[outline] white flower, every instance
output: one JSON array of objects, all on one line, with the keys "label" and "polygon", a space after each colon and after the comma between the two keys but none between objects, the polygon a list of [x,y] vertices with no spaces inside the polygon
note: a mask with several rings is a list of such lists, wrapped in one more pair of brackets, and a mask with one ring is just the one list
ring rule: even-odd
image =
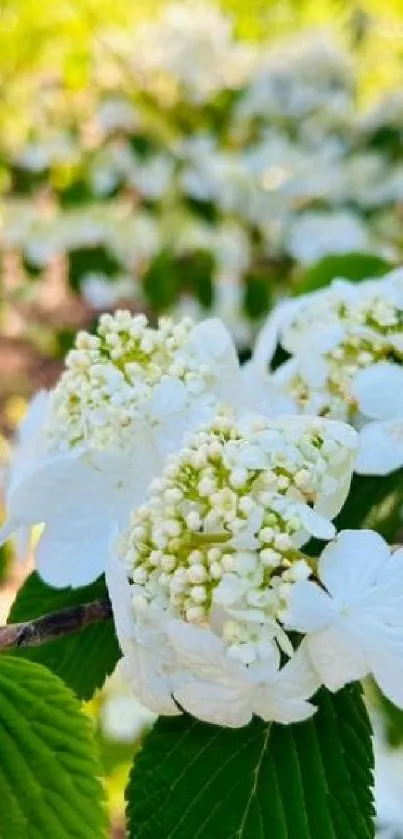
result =
[{"label": "white flower", "polygon": [[[160,477],[151,484],[147,501],[134,509],[129,526],[116,544],[117,556],[112,555],[107,570],[107,580],[113,606],[117,630],[131,684],[137,697],[155,712],[177,713],[179,705],[204,720],[230,726],[246,725],[252,714],[285,723],[307,718],[314,710],[307,701],[319,684],[308,662],[304,645],[295,654],[293,644],[281,625],[291,589],[312,574],[312,560],[301,552],[301,546],[313,535],[326,540],[335,534],[331,519],[340,510],[349,487],[357,433],[346,425],[316,418],[297,417],[273,420],[257,415],[236,419],[229,413],[220,413],[210,425],[185,438],[183,450],[169,458]],[[280,650],[288,657],[280,668]]]},{"label": "white flower", "polygon": [[[6,479],[6,505],[9,506],[11,497],[16,488],[28,478],[35,469],[39,458],[41,457],[43,444],[42,431],[46,416],[48,405],[48,393],[40,390],[31,401],[26,414],[18,429],[12,460],[12,465]],[[15,534],[17,555],[20,559],[25,559],[29,550],[31,538],[31,527],[22,525]],[[0,532],[0,542],[6,539],[15,532],[15,526],[5,525]]]},{"label": "white flower", "polygon": [[403,707],[403,549],[392,553],[380,535],[368,530],[348,531],[339,534],[338,538],[324,549],[318,564],[318,582],[304,581],[295,584],[291,592],[285,622],[288,628],[305,634],[305,643],[312,661],[323,683],[330,689],[336,691],[347,683],[372,674],[385,695],[398,706]]},{"label": "white flower", "polygon": [[283,667],[279,667],[279,656],[273,655],[260,670],[249,669],[228,658],[223,643],[208,629],[186,625],[177,621],[171,621],[167,628],[168,638],[180,661],[193,676],[184,676],[184,684],[175,690],[175,698],[184,709],[199,719],[222,726],[240,727],[248,724],[255,713],[264,720],[287,724],[310,718],[316,709],[308,700],[316,691],[320,684],[303,647],[299,649]]},{"label": "white flower", "polygon": [[360,474],[385,475],[403,466],[403,366],[385,361],[371,366],[359,372],[352,383],[352,391],[363,415],[377,421],[367,423],[360,429],[359,447],[355,469]]},{"label": "white flower", "polygon": [[141,295],[138,281],[132,276],[123,274],[113,279],[101,273],[92,272],[85,275],[81,283],[81,292],[84,299],[95,309],[101,310],[107,308],[112,308],[119,300],[139,299]]},{"label": "white flower", "polygon": [[359,435],[359,446],[354,469],[358,474],[367,475],[387,475],[403,466],[403,413],[400,419],[369,423],[362,428]]},{"label": "white flower", "polygon": [[334,213],[316,212],[310,211],[296,218],[290,230],[288,248],[290,253],[302,263],[313,263],[328,254],[343,253],[355,251],[367,251],[369,247],[369,239],[367,231],[359,216],[351,212],[341,211]]},{"label": "white flower", "polygon": [[[335,281],[327,288],[279,306],[268,320],[258,340],[252,363],[263,369],[278,341],[292,356],[271,375],[270,384],[282,398],[291,399],[295,410],[307,414],[316,414],[350,422],[360,431],[360,451],[355,470],[367,474],[385,474],[402,465],[400,452],[401,422],[403,414],[403,272],[397,269],[380,280],[370,280],[356,285],[343,281]],[[378,421],[370,428],[368,424],[373,419]]]},{"label": "white flower", "polygon": [[279,651],[273,642],[266,643],[266,655],[263,667],[247,668],[237,661],[228,658],[223,642],[207,627],[193,626],[171,618],[157,607],[141,605],[133,611],[130,587],[122,565],[111,555],[107,567],[107,581],[113,607],[115,624],[123,656],[122,674],[126,677],[135,695],[148,708],[158,714],[177,715],[184,709],[199,719],[227,727],[239,727],[247,725],[254,713],[263,719],[287,724],[309,718],[316,710],[308,700],[319,688],[319,681],[303,645],[281,669]]},{"label": "white flower", "polygon": [[45,528],[36,553],[38,569],[44,580],[53,586],[84,585],[94,580],[104,569],[110,531],[115,522],[123,527],[131,507],[141,501],[151,477],[158,474],[167,454],[179,446],[185,431],[199,426],[211,417],[220,401],[238,391],[239,364],[232,340],[220,322],[213,320],[194,326],[188,320],[176,325],[167,320],[161,321],[158,331],[151,329],[143,316],[132,317],[127,311],[101,317],[98,334],[79,333],[75,348],[67,357],[67,368],[53,392],[40,399],[40,416],[35,403],[23,430],[23,447],[17,455],[7,494],[7,522],[1,535],[3,541],[20,528],[44,522]]}]

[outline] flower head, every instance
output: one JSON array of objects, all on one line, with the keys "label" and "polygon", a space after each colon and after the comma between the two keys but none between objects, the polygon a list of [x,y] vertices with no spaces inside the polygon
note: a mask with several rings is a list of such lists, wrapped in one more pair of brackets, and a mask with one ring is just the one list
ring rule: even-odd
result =
[{"label": "flower head", "polygon": [[[129,312],[119,311],[112,315],[102,315],[96,334],[79,333],[74,349],[67,356],[66,369],[54,389],[43,402],[38,426],[36,405],[32,407],[27,429],[34,427],[35,447],[24,437],[24,450],[29,446],[36,456],[30,456],[29,467],[12,471],[7,500],[8,521],[2,533],[3,540],[17,529],[44,522],[46,526],[36,554],[39,571],[46,581],[55,586],[83,585],[95,579],[104,569],[113,523],[123,524],[135,499],[140,501],[151,477],[159,471],[167,454],[179,446],[185,431],[199,426],[213,415],[218,404],[237,392],[239,366],[233,342],[220,321],[210,320],[195,326],[187,319],[176,325],[162,318],[157,329],[150,328],[144,316],[131,316]],[[17,454],[16,466],[22,461]]]},{"label": "flower head", "polygon": [[238,368],[235,351],[229,338],[219,321],[208,321],[196,327],[189,318],[175,325],[170,319],[160,319],[158,329],[151,328],[144,315],[133,316],[127,311],[118,311],[113,315],[102,315],[95,336],[82,331],[78,334],[74,348],[67,356],[66,369],[51,396],[49,418],[44,430],[48,448],[52,454],[75,450],[81,446],[93,452],[117,451],[129,452],[138,433],[164,425],[167,417],[175,415],[176,426],[197,399],[200,407],[202,395],[210,405],[214,394],[220,391],[220,360],[225,364],[227,376],[234,376]]},{"label": "flower head", "polygon": [[[212,722],[228,717],[228,697],[232,692],[245,710],[225,725],[245,724],[253,713],[281,721],[301,719],[313,710],[305,701],[317,686],[303,653],[304,666],[295,666],[293,644],[280,625],[295,581],[311,577],[311,561],[300,549],[312,534],[325,540],[335,535],[331,519],[342,507],[350,478],[355,449],[355,431],[336,422],[303,417],[273,421],[258,415],[238,420],[223,412],[208,426],[186,439],[183,451],[170,457],[160,478],[152,482],[147,502],[134,511],[129,528],[118,541],[117,552],[126,571],[129,592],[123,608],[121,593],[113,595],[113,579],[110,586],[121,645],[129,661],[140,658],[147,685],[163,680],[150,706],[155,710],[160,700],[164,708],[170,694],[193,713]],[[281,715],[281,697],[287,697],[288,674],[293,682],[295,705]],[[131,669],[137,693],[144,703],[146,699],[138,662]],[[164,629],[166,640],[157,653],[151,636],[157,624]],[[280,651],[291,660],[285,668],[280,668]],[[120,631],[122,608],[125,612],[124,626]],[[205,661],[201,672],[202,648]],[[128,615],[132,609],[132,630]]]},{"label": "flower head", "polygon": [[403,465],[402,433],[403,407],[403,271],[396,270],[380,280],[369,280],[359,285],[337,280],[326,289],[279,305],[265,326],[257,343],[253,364],[262,369],[273,353],[278,340],[292,357],[279,367],[272,376],[271,383],[281,395],[293,400],[295,409],[304,413],[321,415],[350,422],[360,430],[360,448],[355,470],[364,474],[386,474]]}]

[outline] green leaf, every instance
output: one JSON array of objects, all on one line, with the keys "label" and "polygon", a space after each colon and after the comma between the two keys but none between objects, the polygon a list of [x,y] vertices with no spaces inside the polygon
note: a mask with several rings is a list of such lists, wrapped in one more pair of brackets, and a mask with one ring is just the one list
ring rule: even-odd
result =
[{"label": "green leaf", "polygon": [[336,255],[330,255],[323,258],[312,267],[308,269],[298,286],[298,295],[319,289],[327,285],[335,278],[343,278],[358,282],[373,277],[381,276],[391,270],[392,266],[382,258],[371,254],[351,252],[346,254]]},{"label": "green leaf", "polygon": [[377,685],[372,684],[371,688],[378,705],[378,710],[382,716],[383,722],[388,743],[394,748],[401,746],[403,742],[403,710],[395,705],[385,696],[381,692]]},{"label": "green leaf", "polygon": [[335,696],[323,690],[318,696],[319,710],[312,720],[293,726],[269,725],[255,718],[248,727],[236,730],[226,729],[202,723],[186,715],[159,720],[134,763],[126,793],[129,839],[249,839],[371,839],[374,835],[372,788],[373,761],[371,731],[360,688],[356,685],[345,688]]},{"label": "green leaf", "polygon": [[[12,654],[43,664],[62,679],[77,695],[81,699],[90,699],[98,688],[102,687],[107,676],[115,669],[120,653],[112,619],[89,626],[74,634],[63,637],[39,647],[19,649]],[[46,614],[106,597],[108,592],[102,577],[92,585],[76,589],[54,589],[46,585],[34,571],[29,577],[19,591],[13,604],[8,619],[8,623],[23,622]]]},{"label": "green leaf", "polygon": [[61,681],[40,665],[5,655],[0,661],[0,792],[1,801],[0,839],[101,839],[106,836],[106,820],[103,788],[99,778],[100,772],[90,720],[81,711],[78,702]]},{"label": "green leaf", "polygon": [[367,527],[377,530],[388,542],[393,542],[402,525],[401,512],[403,505],[403,468],[385,476],[362,476],[354,475],[349,495],[345,504],[335,523],[338,530],[349,528],[358,528]]}]

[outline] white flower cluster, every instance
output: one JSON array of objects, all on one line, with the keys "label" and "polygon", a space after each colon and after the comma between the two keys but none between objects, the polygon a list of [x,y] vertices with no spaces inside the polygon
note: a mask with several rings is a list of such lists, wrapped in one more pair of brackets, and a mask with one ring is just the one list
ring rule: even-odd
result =
[{"label": "white flower cluster", "polygon": [[[135,511],[130,532],[122,546],[126,564],[142,597],[172,611],[174,615],[192,622],[204,622],[214,605],[229,607],[247,616],[249,611],[258,630],[258,618],[274,620],[285,607],[289,585],[296,579],[310,576],[310,568],[300,556],[299,548],[310,534],[330,539],[335,530],[328,520],[312,510],[308,502],[334,505],[345,493],[345,486],[340,486],[339,477],[354,452],[355,434],[343,426],[318,420],[287,419],[276,422],[261,418],[236,423],[228,416],[222,415],[207,429],[197,433],[179,455],[172,455],[162,477],[152,483],[148,503]],[[250,650],[239,648],[239,655],[257,657],[252,645]],[[225,626],[224,633],[229,641],[231,627]]]},{"label": "white flower cluster", "polygon": [[[176,712],[170,691],[180,704],[201,718],[230,725],[243,725],[254,712],[268,719],[287,722],[310,715],[314,708],[305,702],[320,683],[302,647],[296,654],[284,627],[294,586],[314,575],[317,563],[300,550],[312,535],[328,540],[336,533],[330,519],[340,510],[348,491],[356,441],[354,430],[340,423],[312,418],[287,418],[276,421],[258,415],[237,421],[223,413],[209,426],[187,439],[181,452],[170,457],[160,478],[151,483],[148,501],[135,510],[128,531],[120,537],[117,550],[130,583],[122,606],[122,592],[114,593],[114,581],[109,582],[119,635],[135,690],[142,701],[156,711]],[[233,708],[219,698],[221,680],[232,680]],[[158,654],[152,639],[157,626],[164,639]],[[280,668],[281,654],[290,662]],[[217,690],[217,703],[211,696]]]},{"label": "white flower cluster", "polygon": [[131,60],[132,67],[139,85],[159,91],[162,105],[175,104],[182,97],[192,103],[203,103],[224,88],[239,87],[246,81],[256,60],[256,51],[235,39],[232,21],[217,8],[198,2],[186,3],[176,3],[165,8],[159,20],[143,24],[136,34]]},{"label": "white flower cluster", "polygon": [[[403,199],[403,166],[398,153],[402,119],[401,96],[384,102],[367,115],[357,115],[355,62],[323,33],[308,33],[276,47],[266,42],[247,44],[238,38],[231,17],[205,3],[175,4],[115,44],[106,56],[102,49],[93,56],[100,85],[93,93],[86,118],[67,97],[65,106],[44,96],[31,97],[35,103],[34,134],[25,147],[16,145],[14,134],[3,154],[9,169],[10,188],[2,206],[1,248],[11,281],[29,281],[31,273],[41,273],[45,282],[56,273],[61,287],[70,285],[98,310],[133,300],[139,308],[179,312],[191,301],[193,317],[204,318],[208,307],[227,323],[240,345],[249,347],[271,299],[287,285],[297,286],[302,271],[325,255],[358,251],[397,261],[402,251],[398,209]],[[166,282],[161,265],[166,260],[180,272],[184,253],[192,266],[184,282]],[[204,276],[192,270],[202,250],[209,263]],[[75,196],[84,191],[88,200],[74,204]]]},{"label": "white flower cluster", "polygon": [[[78,333],[74,349],[67,354],[66,369],[50,398],[50,417],[45,429],[49,451],[60,452],[85,444],[88,448],[101,451],[118,449],[130,451],[134,436],[165,421],[168,414],[175,414],[176,423],[182,424],[190,405],[198,398],[198,411],[203,404],[203,396],[207,396],[206,409],[211,404],[219,373],[207,364],[192,342],[193,324],[189,318],[175,325],[169,318],[160,319],[157,329],[150,327],[144,315],[132,316],[129,311],[117,311],[114,315],[102,314],[96,335],[83,332]],[[235,354],[233,369],[237,369]]]},{"label": "white flower cluster", "polygon": [[[51,394],[38,394],[23,426],[8,491],[8,520],[1,537],[40,522],[46,526],[35,552],[39,574],[53,586],[84,585],[105,571],[126,673],[135,694],[153,713],[178,714],[183,709],[201,719],[226,726],[244,726],[254,715],[287,724],[309,717],[316,709],[310,701],[321,684],[334,691],[371,673],[389,698],[403,707],[403,617],[403,550],[392,552],[380,536],[369,530],[336,532],[333,523],[348,494],[359,436],[351,424],[317,416],[278,416],[292,400],[279,397],[264,366],[269,344],[272,350],[280,332],[295,355],[290,363],[301,363],[303,342],[312,334],[311,310],[304,300],[280,309],[259,340],[254,359],[241,369],[231,339],[221,323],[161,322],[156,330],[142,317],[122,312],[102,317],[96,335],[79,334],[59,384]],[[368,366],[355,363],[363,348],[352,343],[353,378],[342,379],[355,395],[362,386],[361,375],[385,375],[384,366],[402,375],[399,359],[400,273],[366,285],[361,297],[347,283],[318,296],[319,326],[312,345],[327,373],[339,359],[328,353],[351,342],[355,328],[360,340],[378,343]],[[369,399],[380,400],[373,383],[346,415],[358,425]],[[312,537],[330,542],[317,559],[306,546]]]},{"label": "white flower cluster", "polygon": [[[222,400],[238,404],[241,391],[240,367],[233,342],[220,321],[211,319],[195,326],[188,318],[175,325],[170,319],[161,319],[157,328],[150,327],[144,315],[132,316],[128,311],[119,311],[112,315],[102,315],[96,334],[78,333],[75,348],[68,354],[66,369],[53,391],[35,400],[26,425],[27,433],[22,435],[10,481],[7,502],[8,521],[2,533],[3,540],[17,529],[44,522],[46,526],[37,550],[37,562],[42,575],[49,583],[57,586],[89,583],[103,571],[111,530],[125,521],[134,499],[142,499],[150,479],[161,470],[166,455],[179,447],[184,433],[211,419]],[[81,516],[75,517],[75,505],[81,503]]]},{"label": "white flower cluster", "polygon": [[357,284],[338,280],[325,290],[297,298],[295,302],[281,304],[269,321],[259,341],[257,352],[262,360],[272,353],[277,339],[292,357],[275,371],[273,378],[280,391],[292,398],[298,410],[304,413],[321,415],[348,421],[361,430],[361,444],[356,469],[362,473],[385,474],[403,465],[403,271],[399,269],[380,279],[367,281]]}]

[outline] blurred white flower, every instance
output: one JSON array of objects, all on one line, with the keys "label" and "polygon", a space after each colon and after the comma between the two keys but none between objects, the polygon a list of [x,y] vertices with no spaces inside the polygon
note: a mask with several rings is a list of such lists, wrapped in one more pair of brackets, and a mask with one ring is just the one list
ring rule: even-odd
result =
[{"label": "blurred white flower", "polygon": [[112,278],[100,273],[92,272],[85,275],[81,282],[81,290],[83,298],[95,309],[101,310],[113,308],[120,300],[141,299],[141,288],[139,282],[135,277],[127,275],[121,275]]},{"label": "blurred white flower", "polygon": [[122,743],[132,743],[140,738],[152,725],[156,719],[155,715],[142,705],[133,695],[126,680],[121,676],[119,664],[116,670],[104,685],[100,715],[100,722],[104,736],[111,740]]},{"label": "blurred white flower", "polygon": [[188,4],[170,4],[157,21],[144,24],[138,28],[132,54],[132,67],[139,85],[158,90],[157,81],[162,79],[160,94],[162,104],[176,103],[179,98],[198,104],[207,101],[223,89],[241,86],[245,82],[254,63],[255,49],[234,39],[232,20],[217,8],[196,1]]},{"label": "blurred white flower", "polygon": [[117,129],[130,130],[134,128],[138,119],[138,115],[133,105],[129,100],[122,98],[112,98],[110,97],[101,102],[97,111],[96,118],[102,130],[106,133],[112,132]]},{"label": "blurred white flower", "polygon": [[288,236],[288,250],[299,262],[310,264],[329,254],[369,251],[373,250],[365,225],[355,213],[343,211],[329,213],[316,211],[310,211],[296,217],[290,228]]},{"label": "blurred white flower", "polygon": [[375,773],[375,788],[374,793],[375,799],[377,832],[376,839],[403,839],[403,751],[401,747],[393,747],[387,743],[382,724],[382,720],[375,717],[372,719],[374,731]]}]

